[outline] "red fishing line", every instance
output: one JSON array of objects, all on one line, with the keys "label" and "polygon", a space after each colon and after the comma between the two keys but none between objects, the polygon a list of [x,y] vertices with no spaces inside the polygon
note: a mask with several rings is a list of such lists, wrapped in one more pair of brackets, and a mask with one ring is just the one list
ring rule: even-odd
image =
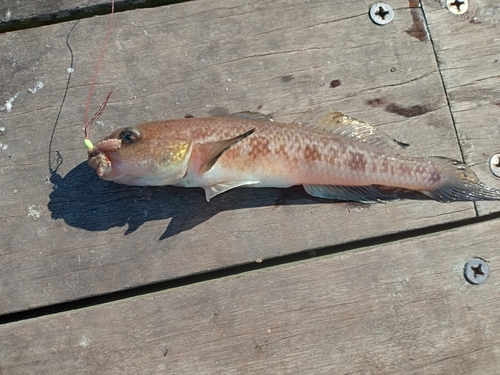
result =
[{"label": "red fishing line", "polygon": [[92,145],[88,138],[89,133],[92,128],[101,115],[107,103],[112,92],[109,92],[105,100],[91,119],[90,122],[87,122],[90,102],[92,94],[93,89],[96,81],[97,75],[101,65],[108,43],[111,32],[113,22],[114,12],[114,0],[112,0],[111,5],[111,13],[107,32],[98,63],[89,91],[86,104],[84,120],[84,127],[85,143],[87,147]]}]

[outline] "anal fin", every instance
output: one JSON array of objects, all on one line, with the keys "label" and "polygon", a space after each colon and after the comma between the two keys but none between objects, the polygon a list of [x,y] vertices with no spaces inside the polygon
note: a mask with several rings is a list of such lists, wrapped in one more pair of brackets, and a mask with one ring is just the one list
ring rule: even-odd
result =
[{"label": "anal fin", "polygon": [[259,181],[234,181],[236,182],[232,182],[220,183],[212,186],[206,187],[204,188],[206,196],[207,202],[211,199],[217,195],[234,188],[241,187],[239,186],[251,185],[259,183]]},{"label": "anal fin", "polygon": [[385,194],[375,187],[371,185],[367,186],[347,186],[325,185],[303,185],[306,192],[311,195],[317,197],[327,199],[368,203],[378,203],[398,199],[397,195],[389,194]]}]

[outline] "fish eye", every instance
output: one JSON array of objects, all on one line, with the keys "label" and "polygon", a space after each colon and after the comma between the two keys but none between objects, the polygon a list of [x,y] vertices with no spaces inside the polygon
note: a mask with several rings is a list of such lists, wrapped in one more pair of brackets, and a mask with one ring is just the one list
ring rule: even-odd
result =
[{"label": "fish eye", "polygon": [[141,139],[140,133],[135,129],[128,128],[123,130],[120,134],[120,139],[121,139],[123,143],[128,144],[136,142]]}]

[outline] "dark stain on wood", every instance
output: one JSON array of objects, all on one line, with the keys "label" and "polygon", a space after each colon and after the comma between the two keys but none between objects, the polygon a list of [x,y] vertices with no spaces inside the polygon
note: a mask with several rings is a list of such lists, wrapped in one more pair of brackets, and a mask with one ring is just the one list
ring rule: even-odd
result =
[{"label": "dark stain on wood", "polygon": [[255,344],[254,348],[257,354],[264,354],[265,352],[263,348],[260,344],[259,345],[255,339],[254,340]]},{"label": "dark stain on wood", "polygon": [[289,75],[281,77],[281,81],[285,83],[289,83],[290,82],[294,79],[296,79],[292,76],[294,75]]},{"label": "dark stain on wood", "polygon": [[384,109],[388,112],[398,114],[405,117],[409,118],[419,116],[429,112],[431,109],[426,105],[416,105],[408,107],[402,107],[394,103],[391,103]]},{"label": "dark stain on wood", "polygon": [[227,108],[219,107],[214,107],[210,109],[209,108],[208,112],[210,116],[215,117],[225,117],[229,116],[229,111]]},{"label": "dark stain on wood", "polygon": [[403,107],[395,103],[390,103],[382,98],[377,98],[367,101],[367,104],[373,107],[382,107],[385,111],[403,116],[409,118],[419,116],[427,113],[433,109],[428,105],[415,105],[408,107]]},{"label": "dark stain on wood", "polygon": [[495,104],[494,102],[495,105],[500,107],[500,102],[496,102]]},{"label": "dark stain on wood", "polygon": [[411,12],[413,23],[411,27],[407,30],[405,30],[406,33],[411,36],[419,40],[419,41],[423,41],[427,40],[427,32],[422,20],[420,16],[420,12],[421,11],[412,9]]},{"label": "dark stain on wood", "polygon": [[409,0],[409,7],[412,8],[420,8],[420,1],[418,0]]},{"label": "dark stain on wood", "polygon": [[382,107],[386,105],[387,103],[386,101],[380,98],[376,98],[376,99],[369,100],[368,99],[367,104],[373,107]]},{"label": "dark stain on wood", "polygon": [[330,87],[332,88],[335,88],[341,85],[341,81],[337,79],[334,79],[336,80],[332,80],[330,83]]}]

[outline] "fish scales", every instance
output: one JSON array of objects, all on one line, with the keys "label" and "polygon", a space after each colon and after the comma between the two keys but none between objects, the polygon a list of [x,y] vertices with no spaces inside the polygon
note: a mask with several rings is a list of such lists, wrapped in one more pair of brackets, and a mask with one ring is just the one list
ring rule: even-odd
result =
[{"label": "fish scales", "polygon": [[[163,137],[158,131],[164,131],[173,138],[182,139],[191,139],[198,143],[208,143],[223,139],[230,139],[254,127],[258,129],[252,136],[228,149],[219,159],[213,169],[213,173],[208,174],[207,179],[222,170],[233,178],[234,174],[244,173],[265,183],[268,179],[284,181],[282,185],[291,186],[298,183],[352,185],[370,185],[372,180],[379,184],[390,184],[395,178],[395,165],[381,161],[386,159],[381,152],[365,144],[354,142],[314,128],[302,127],[292,124],[243,120],[227,118],[219,118],[205,119],[192,118],[184,120],[171,120],[163,122],[145,124],[142,128],[146,136]],[[390,165],[392,168],[382,168]]]},{"label": "fish scales", "polygon": [[[267,174],[289,181],[292,185],[302,183],[326,185],[354,185],[359,186],[375,184],[384,185],[396,185],[414,190],[434,187],[424,182],[433,183],[432,175],[439,175],[438,169],[427,161],[419,161],[401,156],[395,158],[366,144],[348,140],[317,129],[276,122],[266,123],[215,117],[208,125],[206,119],[192,119],[184,122],[180,133],[174,131],[180,128],[174,121],[164,123],[173,129],[172,136],[182,139],[191,138],[201,143],[213,142],[219,139],[229,139],[256,126],[257,130],[247,141],[238,143],[225,152],[217,162],[219,167],[240,172],[252,170],[255,174],[255,178],[265,180]],[[293,179],[289,178],[292,170],[296,175]],[[205,129],[200,133],[199,128]]]}]

